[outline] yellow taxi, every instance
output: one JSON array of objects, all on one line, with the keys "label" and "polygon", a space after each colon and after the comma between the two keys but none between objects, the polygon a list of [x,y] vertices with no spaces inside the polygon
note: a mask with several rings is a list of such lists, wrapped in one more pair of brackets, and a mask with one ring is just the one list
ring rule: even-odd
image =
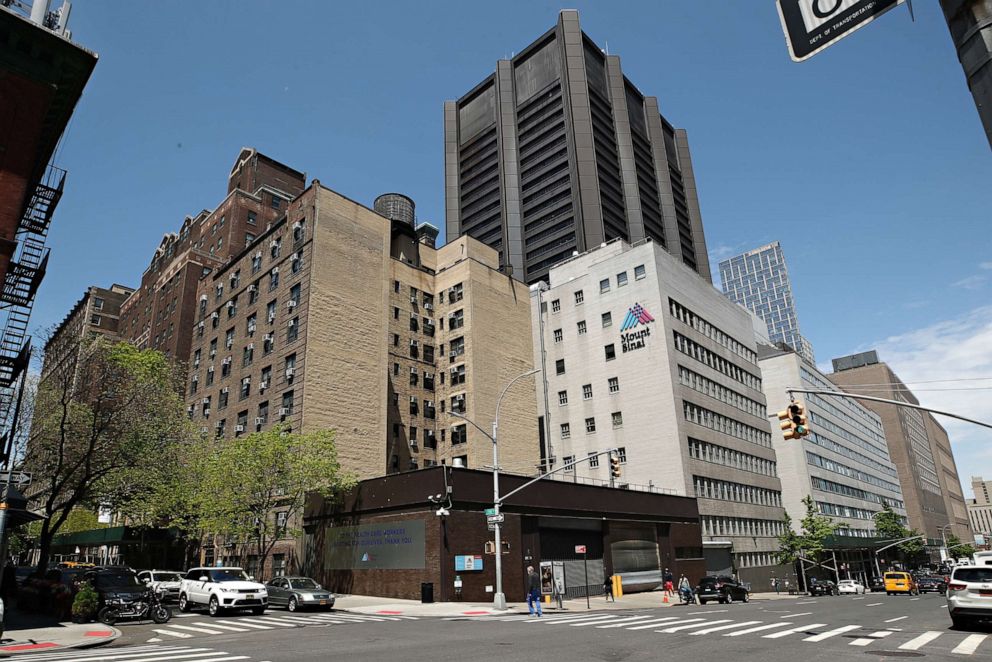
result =
[{"label": "yellow taxi", "polygon": [[890,595],[904,593],[912,595],[918,595],[919,591],[918,587],[912,575],[906,572],[886,572],[883,576],[886,594]]}]

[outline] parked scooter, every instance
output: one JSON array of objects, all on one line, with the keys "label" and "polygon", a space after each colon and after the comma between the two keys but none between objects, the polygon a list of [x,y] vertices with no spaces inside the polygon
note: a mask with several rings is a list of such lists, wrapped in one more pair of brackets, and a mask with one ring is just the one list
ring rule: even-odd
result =
[{"label": "parked scooter", "polygon": [[173,615],[171,609],[163,603],[163,598],[161,592],[149,590],[145,595],[144,599],[133,601],[127,601],[117,598],[107,598],[105,607],[98,612],[98,620],[106,625],[111,626],[121,620],[144,620],[149,618],[157,624],[163,624],[169,621]]}]

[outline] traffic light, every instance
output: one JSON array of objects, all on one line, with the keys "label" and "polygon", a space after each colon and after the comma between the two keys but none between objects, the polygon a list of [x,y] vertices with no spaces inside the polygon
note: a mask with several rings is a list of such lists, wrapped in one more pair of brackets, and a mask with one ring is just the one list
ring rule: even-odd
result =
[{"label": "traffic light", "polygon": [[809,433],[804,407],[794,402],[789,405],[787,409],[777,414],[780,421],[780,426],[785,440],[799,439]]},{"label": "traffic light", "polygon": [[620,458],[612,454],[611,453],[610,460],[610,469],[611,477],[616,478],[621,478],[621,471]]}]

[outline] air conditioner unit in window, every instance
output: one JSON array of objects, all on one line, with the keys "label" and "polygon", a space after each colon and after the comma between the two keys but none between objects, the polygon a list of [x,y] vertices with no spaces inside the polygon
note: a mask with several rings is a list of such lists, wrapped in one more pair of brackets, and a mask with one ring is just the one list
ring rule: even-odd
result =
[{"label": "air conditioner unit in window", "polygon": [[297,252],[292,254],[291,259],[294,262],[298,261],[302,258],[301,257],[300,253]]},{"label": "air conditioner unit in window", "polygon": [[279,240],[275,239],[270,242],[270,248],[278,248],[280,244]]},{"label": "air conditioner unit in window", "polygon": [[231,349],[233,345],[233,340],[229,340],[225,342],[227,350],[228,349]]},{"label": "air conditioner unit in window", "polygon": [[425,303],[424,306],[425,309],[429,311],[432,310],[433,310],[433,304],[429,303]]},{"label": "air conditioner unit in window", "polygon": [[273,275],[277,275],[279,273],[279,269],[278,267],[274,267],[271,272]]},{"label": "air conditioner unit in window", "polygon": [[249,375],[248,377],[244,377],[242,380],[242,384],[245,385],[246,385],[250,384],[251,378]]},{"label": "air conditioner unit in window", "polygon": [[417,304],[418,301],[416,295],[411,295],[410,300],[411,303],[413,304]]},{"label": "air conditioner unit in window", "polygon": [[259,385],[259,387],[260,391],[261,391],[265,390],[268,386],[268,381],[266,380],[262,380]]},{"label": "air conditioner unit in window", "polygon": [[197,325],[197,327],[199,330],[203,330],[205,325],[203,321],[200,321]]},{"label": "air conditioner unit in window", "polygon": [[264,339],[267,342],[271,342],[273,339],[273,335],[272,333],[269,333],[265,334]]},{"label": "air conditioner unit in window", "polygon": [[223,365],[228,365],[230,364],[232,360],[231,357],[226,357],[222,362]]},{"label": "air conditioner unit in window", "polygon": [[252,351],[254,350],[254,345],[253,343],[249,343],[246,347],[247,350]]},{"label": "air conditioner unit in window", "polygon": [[289,409],[285,407],[279,407],[278,412],[279,416],[285,416],[289,415]]},{"label": "air conditioner unit in window", "polygon": [[296,319],[291,319],[290,321],[289,319],[288,325],[289,327],[293,327],[296,325],[297,321]]},{"label": "air conditioner unit in window", "polygon": [[259,251],[253,256],[253,259],[257,260],[261,259],[262,255],[262,253],[263,252]]},{"label": "air conditioner unit in window", "polygon": [[236,304],[235,303],[233,300],[227,302],[227,307],[230,309],[234,308]]},{"label": "air conditioner unit in window", "polygon": [[202,427],[201,428],[201,433],[205,433],[204,434],[208,432],[208,427],[204,426]]},{"label": "air conditioner unit in window", "polygon": [[206,397],[202,399],[202,404],[209,405],[210,403],[210,398],[208,397]]},{"label": "air conditioner unit in window", "polygon": [[454,360],[458,355],[456,351],[451,351],[449,354],[449,358],[452,360]]},{"label": "air conditioner unit in window", "polygon": [[224,394],[228,394],[229,392],[229,387],[224,387],[221,389],[221,393]]},{"label": "air conditioner unit in window", "polygon": [[213,320],[219,319],[219,313],[215,311],[211,315],[211,319],[215,319]]},{"label": "air conditioner unit in window", "polygon": [[215,424],[215,428],[220,429],[221,429],[224,427],[224,423],[223,421],[219,421]]},{"label": "air conditioner unit in window", "polygon": [[263,417],[257,417],[254,419],[255,425],[263,425],[266,423],[266,419]]},{"label": "air conditioner unit in window", "polygon": [[214,366],[210,366],[209,368],[208,366],[207,372],[212,374],[215,370]]},{"label": "air conditioner unit in window", "polygon": [[292,367],[287,367],[285,370],[285,375],[287,379],[289,379],[293,378],[295,371],[296,370]]},{"label": "air conditioner unit in window", "polygon": [[245,430],[245,426],[243,425],[236,425],[235,430],[236,433],[243,433]]},{"label": "air conditioner unit in window", "polygon": [[297,303],[296,301],[292,299],[287,302],[287,306],[290,310],[291,309],[296,307]]},{"label": "air conditioner unit in window", "polygon": [[270,313],[268,316],[268,321],[269,323],[273,323],[276,317],[276,314],[274,313]]},{"label": "air conditioner unit in window", "polygon": [[190,380],[194,383],[198,382],[198,375],[193,375],[192,380]]},{"label": "air conditioner unit in window", "polygon": [[293,223],[292,228],[293,230],[297,230],[302,229],[303,225],[301,221],[297,221]]},{"label": "air conditioner unit in window", "polygon": [[251,284],[248,288],[248,291],[252,293],[256,292],[258,289],[256,285],[255,284]]},{"label": "air conditioner unit in window", "polygon": [[202,294],[199,299],[201,302],[205,302],[208,300],[208,296],[206,294]]}]

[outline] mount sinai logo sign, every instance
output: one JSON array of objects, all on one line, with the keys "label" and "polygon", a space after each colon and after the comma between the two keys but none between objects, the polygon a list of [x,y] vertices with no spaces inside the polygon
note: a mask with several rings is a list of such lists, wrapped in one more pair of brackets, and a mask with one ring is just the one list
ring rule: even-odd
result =
[{"label": "mount sinai logo sign", "polygon": [[[650,328],[648,324],[656,321],[640,304],[636,303],[628,311],[620,328],[622,347],[623,353],[646,347],[646,338],[650,336]],[[643,327],[638,330],[632,331],[639,326]]]}]

